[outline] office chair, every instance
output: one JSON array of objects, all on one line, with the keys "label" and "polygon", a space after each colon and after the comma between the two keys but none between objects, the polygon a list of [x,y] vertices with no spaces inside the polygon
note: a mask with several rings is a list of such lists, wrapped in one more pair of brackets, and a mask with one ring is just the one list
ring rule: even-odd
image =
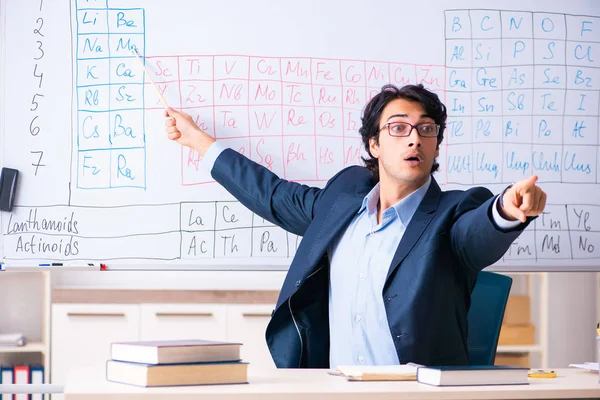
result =
[{"label": "office chair", "polygon": [[479,275],[474,289],[471,295],[471,303],[468,315],[468,343],[469,361],[471,365],[493,365],[494,363],[501,326],[513,278],[500,274],[482,271]]}]

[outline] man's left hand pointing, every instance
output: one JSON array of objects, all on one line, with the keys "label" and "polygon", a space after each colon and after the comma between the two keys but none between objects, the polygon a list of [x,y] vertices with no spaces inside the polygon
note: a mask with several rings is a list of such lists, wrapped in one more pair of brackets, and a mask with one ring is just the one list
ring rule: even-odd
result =
[{"label": "man's left hand pointing", "polygon": [[545,208],[546,200],[546,194],[540,187],[535,184],[539,178],[535,175],[517,182],[508,190],[504,194],[503,199],[502,214],[509,219],[518,220],[524,223],[527,217],[532,217],[540,215]]}]

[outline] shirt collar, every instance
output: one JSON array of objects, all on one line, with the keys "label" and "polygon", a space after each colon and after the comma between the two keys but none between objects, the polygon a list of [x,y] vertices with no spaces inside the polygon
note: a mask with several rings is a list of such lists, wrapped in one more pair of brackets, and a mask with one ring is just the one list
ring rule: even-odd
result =
[{"label": "shirt collar", "polygon": [[[430,175],[426,183],[401,200],[389,208],[395,210],[395,212],[405,227],[409,223],[428,190],[431,184],[432,179]],[[368,194],[364,198],[358,213],[362,213],[366,208],[367,214],[376,213],[380,195],[380,184],[379,181]]]}]

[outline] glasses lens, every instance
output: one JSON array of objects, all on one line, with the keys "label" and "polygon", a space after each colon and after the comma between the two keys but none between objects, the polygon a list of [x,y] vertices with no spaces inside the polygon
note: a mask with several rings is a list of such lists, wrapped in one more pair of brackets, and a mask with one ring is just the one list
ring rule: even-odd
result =
[{"label": "glasses lens", "polygon": [[424,124],[420,124],[417,128],[420,135],[426,137],[433,137],[437,136],[437,125],[433,123],[425,123]]},{"label": "glasses lens", "polygon": [[393,136],[408,136],[411,129],[411,125],[407,123],[403,122],[393,122],[395,123],[390,123],[388,127],[390,135]]}]

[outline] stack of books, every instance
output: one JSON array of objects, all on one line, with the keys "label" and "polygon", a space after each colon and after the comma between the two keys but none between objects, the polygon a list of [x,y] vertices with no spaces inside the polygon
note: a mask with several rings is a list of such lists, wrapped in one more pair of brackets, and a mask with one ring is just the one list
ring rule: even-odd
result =
[{"label": "stack of books", "polygon": [[241,343],[208,341],[204,340],[178,340],[170,341],[129,342],[111,343],[111,359],[106,362],[106,377],[108,381],[129,384],[142,387],[165,386],[247,383],[247,363],[241,361],[240,353]]}]

